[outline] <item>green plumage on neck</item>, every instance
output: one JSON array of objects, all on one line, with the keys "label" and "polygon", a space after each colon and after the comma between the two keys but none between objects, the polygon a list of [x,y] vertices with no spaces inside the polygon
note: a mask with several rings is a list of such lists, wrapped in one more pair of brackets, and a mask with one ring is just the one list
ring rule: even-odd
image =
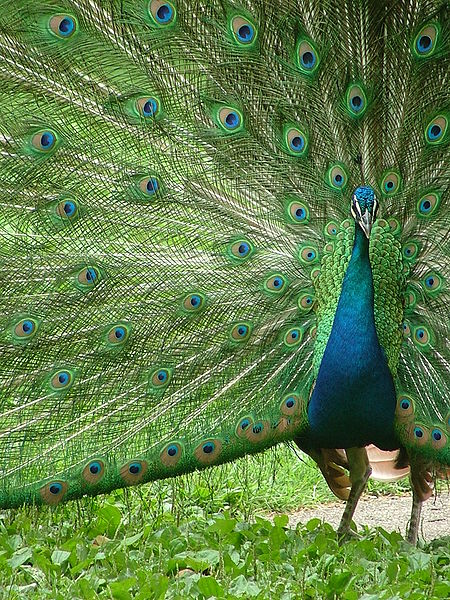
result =
[{"label": "green plumage on neck", "polygon": [[398,447],[439,469],[450,466],[447,324],[449,265],[446,159],[448,155],[448,25],[445,3],[374,2],[244,1],[46,0],[39,2],[8,0],[0,6],[0,278],[0,505],[7,507],[32,502],[51,504],[213,465],[302,436],[308,429],[308,402],[329,341],[354,240],[355,224],[349,212],[353,190],[364,183],[373,186],[381,207],[368,244],[374,294],[373,316],[378,339],[394,382],[397,400],[394,426]]}]

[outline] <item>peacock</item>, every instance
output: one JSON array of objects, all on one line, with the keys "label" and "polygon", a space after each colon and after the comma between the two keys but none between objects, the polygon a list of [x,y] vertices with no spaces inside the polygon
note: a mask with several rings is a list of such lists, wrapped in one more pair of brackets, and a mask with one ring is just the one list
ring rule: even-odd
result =
[{"label": "peacock", "polygon": [[449,105],[448,6],[444,0],[188,0],[2,0],[0,8],[0,274],[0,506],[49,505],[177,475],[232,460],[288,441],[314,458],[334,494],[347,501],[338,533],[348,535],[354,510],[371,473],[388,479],[410,474],[414,502],[407,539],[416,543],[422,502],[432,495],[435,478],[448,476],[450,465],[450,405],[448,321],[450,271],[448,192]]}]

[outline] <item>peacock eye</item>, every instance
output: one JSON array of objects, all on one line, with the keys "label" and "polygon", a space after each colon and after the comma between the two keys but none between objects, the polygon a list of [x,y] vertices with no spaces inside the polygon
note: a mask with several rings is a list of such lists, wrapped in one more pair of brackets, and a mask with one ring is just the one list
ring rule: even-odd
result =
[{"label": "peacock eye", "polygon": [[339,165],[335,165],[330,167],[327,173],[327,181],[331,188],[337,190],[343,190],[346,186],[348,178],[346,173],[343,167]]},{"label": "peacock eye", "polygon": [[426,346],[429,344],[430,340],[430,334],[427,328],[423,326],[420,326],[415,328],[414,333],[414,341],[421,346]]},{"label": "peacock eye", "polygon": [[243,323],[238,323],[233,326],[230,332],[230,336],[232,341],[237,342],[243,342],[248,340],[252,332],[252,328],[251,324],[242,322]]},{"label": "peacock eye", "polygon": [[228,133],[236,132],[242,129],[243,122],[243,118],[241,113],[237,109],[229,107],[224,107],[217,111],[217,121],[221,128]]},{"label": "peacock eye", "polygon": [[195,312],[199,310],[203,307],[205,299],[204,296],[198,293],[193,293],[186,296],[183,301],[183,308],[187,311],[191,312]]},{"label": "peacock eye", "polygon": [[431,292],[435,292],[439,291],[442,285],[442,278],[436,273],[431,273],[426,276],[424,280],[423,280],[425,285],[426,291]]},{"label": "peacock eye", "polygon": [[51,505],[55,505],[60,502],[67,491],[68,487],[67,483],[63,481],[51,481],[39,490],[42,498],[45,503]]},{"label": "peacock eye", "polygon": [[300,310],[304,313],[309,312],[311,309],[313,305],[314,301],[314,297],[311,293],[307,292],[299,296],[298,301],[298,306]]},{"label": "peacock eye", "polygon": [[129,335],[129,328],[124,325],[117,325],[112,327],[109,331],[107,335],[108,341],[112,344],[116,345],[121,344],[125,342]]},{"label": "peacock eye", "polygon": [[33,135],[31,142],[33,149],[43,153],[49,152],[55,147],[57,140],[56,134],[50,130],[41,130]]},{"label": "peacock eye", "polygon": [[396,171],[387,171],[383,177],[380,185],[381,191],[384,196],[391,196],[398,192],[401,184],[401,179],[400,174]]},{"label": "peacock eye", "polygon": [[158,100],[154,97],[144,97],[136,100],[136,109],[139,115],[145,118],[155,117],[159,114],[160,110],[160,104]]},{"label": "peacock eye", "polygon": [[38,322],[34,319],[30,318],[25,318],[18,322],[14,327],[14,333],[16,337],[25,340],[31,339],[36,334],[38,326]]},{"label": "peacock eye", "polygon": [[91,287],[95,285],[99,279],[99,274],[96,268],[92,267],[86,267],[81,270],[78,274],[78,283],[85,287]]},{"label": "peacock eye", "polygon": [[168,467],[173,467],[178,463],[181,458],[182,453],[182,449],[181,445],[177,442],[172,442],[167,445],[160,453],[160,458],[163,464]]},{"label": "peacock eye", "polygon": [[171,374],[169,370],[163,368],[157,370],[153,372],[151,379],[151,383],[152,383],[154,387],[159,388],[165,387],[169,382],[171,378]]},{"label": "peacock eye", "polygon": [[436,44],[438,36],[439,30],[435,24],[428,24],[420,30],[415,39],[414,44],[415,55],[421,58],[427,57],[433,54],[436,48]]},{"label": "peacock eye", "polygon": [[297,44],[297,65],[302,72],[306,74],[311,74],[315,72],[317,68],[319,63],[319,59],[318,54],[312,42],[304,39],[301,39]]},{"label": "peacock eye", "polygon": [[167,454],[171,457],[173,457],[177,455],[179,450],[177,446],[172,444],[167,449]]},{"label": "peacock eye", "polygon": [[300,405],[300,397],[294,393],[290,393],[284,397],[280,405],[280,410],[282,414],[286,416],[290,416],[297,412]]},{"label": "peacock eye", "polygon": [[286,285],[286,279],[281,274],[273,275],[266,279],[264,286],[265,290],[269,292],[273,292],[280,293],[285,289]]},{"label": "peacock eye", "polygon": [[252,45],[256,38],[256,27],[247,19],[243,17],[239,16],[235,16],[231,22],[231,26],[234,37],[237,42],[241,45],[247,46]]},{"label": "peacock eye", "polygon": [[289,153],[293,156],[300,156],[304,154],[307,148],[307,139],[304,133],[297,128],[290,127],[285,130],[285,141],[286,147]]},{"label": "peacock eye", "polygon": [[140,190],[146,195],[151,197],[157,193],[159,189],[159,185],[158,181],[156,177],[147,177],[140,180],[139,185]]},{"label": "peacock eye", "polygon": [[301,329],[297,327],[294,327],[285,332],[283,340],[286,346],[291,347],[298,345],[302,341],[303,333]]},{"label": "peacock eye", "polygon": [[366,95],[364,91],[361,86],[355,84],[350,86],[347,92],[347,106],[349,111],[351,115],[355,117],[359,117],[363,115],[367,107],[367,100]]},{"label": "peacock eye", "polygon": [[424,216],[428,217],[433,213],[439,204],[440,200],[440,196],[435,193],[429,193],[419,199],[417,206],[419,216]]},{"label": "peacock eye", "polygon": [[410,242],[406,244],[405,244],[403,248],[403,255],[406,259],[411,260],[415,259],[418,253],[419,249],[418,244],[414,242]]},{"label": "peacock eye", "polygon": [[69,15],[55,15],[50,18],[49,24],[49,28],[58,38],[65,39],[69,38],[76,32],[77,26],[75,19]]},{"label": "peacock eye", "polygon": [[330,237],[336,237],[338,230],[339,227],[337,223],[333,221],[330,221],[325,227],[325,234]]},{"label": "peacock eye", "polygon": [[58,391],[64,389],[68,389],[73,382],[73,375],[70,371],[64,370],[60,370],[53,374],[50,380],[50,385],[52,389]]},{"label": "peacock eye", "polygon": [[229,250],[231,257],[241,260],[246,259],[252,254],[254,249],[251,243],[245,240],[239,240],[234,242],[230,245]]},{"label": "peacock eye", "polygon": [[448,122],[447,117],[442,115],[437,115],[427,126],[425,132],[425,137],[427,142],[432,145],[437,144],[442,142],[447,131]]},{"label": "peacock eye", "polygon": [[291,220],[296,223],[306,223],[309,219],[309,212],[307,207],[302,203],[295,201],[289,203],[288,207],[288,214]]},{"label": "peacock eye", "polygon": [[166,26],[171,24],[175,22],[176,16],[176,12],[173,4],[170,2],[158,0],[151,0],[149,4],[149,12],[152,19],[156,25],[162,26]]},{"label": "peacock eye", "polygon": [[318,259],[318,253],[317,248],[307,245],[300,248],[299,254],[299,258],[302,263],[307,264],[311,264],[315,263]]},{"label": "peacock eye", "polygon": [[63,219],[70,219],[74,218],[77,214],[78,208],[77,202],[72,199],[62,199],[56,206],[56,211],[57,215]]}]

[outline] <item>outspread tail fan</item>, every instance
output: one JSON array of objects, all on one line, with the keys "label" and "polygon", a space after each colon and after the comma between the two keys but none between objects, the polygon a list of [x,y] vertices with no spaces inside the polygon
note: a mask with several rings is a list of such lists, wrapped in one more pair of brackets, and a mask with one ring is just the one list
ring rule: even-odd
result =
[{"label": "outspread tail fan", "polygon": [[372,444],[390,452],[402,448],[410,463],[443,470],[450,465],[449,353],[447,339],[449,292],[448,149],[449,143],[448,6],[439,0],[414,1],[213,0],[201,1],[119,0],[5,0],[0,5],[0,279],[0,506],[13,507],[28,502],[51,504],[211,466],[292,438],[321,461],[346,460],[341,450]]}]

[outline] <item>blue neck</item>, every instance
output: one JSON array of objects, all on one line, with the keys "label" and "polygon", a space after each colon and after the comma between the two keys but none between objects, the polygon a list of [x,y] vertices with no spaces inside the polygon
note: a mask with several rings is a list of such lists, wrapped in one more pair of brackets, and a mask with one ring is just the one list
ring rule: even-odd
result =
[{"label": "blue neck", "polygon": [[393,429],[395,402],[395,389],[384,353],[380,346],[376,332],[374,314],[374,294],[372,274],[369,257],[369,242],[361,228],[356,224],[354,245],[351,258],[345,275],[332,329],[319,370],[315,386],[308,408],[310,428],[309,438],[312,445],[322,447],[345,448],[373,443],[383,448],[399,447]]}]

